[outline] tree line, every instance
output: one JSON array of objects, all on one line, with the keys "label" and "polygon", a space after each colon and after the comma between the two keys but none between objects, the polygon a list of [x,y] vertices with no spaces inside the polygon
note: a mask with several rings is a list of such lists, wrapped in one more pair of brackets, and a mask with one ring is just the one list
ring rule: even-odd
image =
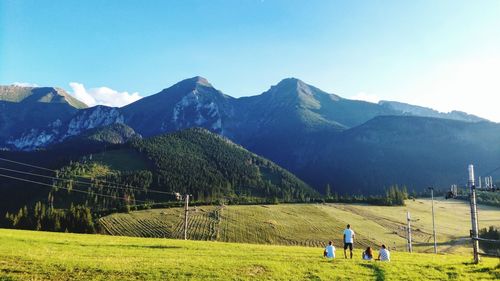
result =
[{"label": "tree line", "polygon": [[7,212],[2,224],[4,227],[31,230],[66,232],[83,233],[96,233],[98,227],[95,222],[90,208],[85,206],[72,204],[68,209],[55,209],[41,202],[37,202],[33,208],[29,208],[25,206],[19,209],[17,213],[12,213]]},{"label": "tree line", "polygon": [[392,185],[386,190],[384,195],[371,195],[367,196],[363,195],[340,195],[334,191],[332,194],[331,188],[328,183],[325,189],[325,196],[324,201],[326,202],[333,203],[337,202],[342,203],[365,203],[374,205],[389,206],[405,206],[405,200],[409,198],[408,192],[406,186],[399,187],[398,185]]}]

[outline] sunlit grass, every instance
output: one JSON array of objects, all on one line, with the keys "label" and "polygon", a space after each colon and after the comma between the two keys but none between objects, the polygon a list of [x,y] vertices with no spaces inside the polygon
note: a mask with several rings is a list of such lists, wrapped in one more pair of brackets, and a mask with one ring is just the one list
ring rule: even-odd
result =
[{"label": "sunlit grass", "polygon": [[38,232],[0,229],[0,280],[183,280],[188,279],[199,280],[350,280],[497,280],[500,276],[498,259],[483,259],[480,265],[471,265],[471,256],[451,255],[415,254],[393,252],[391,263],[369,262],[360,260],[360,251],[356,250],[354,260],[339,258],[330,262],[322,258],[322,248],[289,246],[281,246],[159,239],[104,236]]},{"label": "sunlit grass", "polygon": [[[356,233],[356,247],[385,245],[403,252],[406,246],[406,212],[410,210],[413,220],[413,241],[417,251],[432,251],[432,225],[430,200],[420,199],[414,201],[408,200],[405,206],[398,207],[376,206],[361,204],[293,204],[237,206],[204,206],[192,208],[190,214],[188,237],[195,240],[206,240],[213,241],[306,246],[319,247],[331,239],[337,247],[342,245],[342,231],[349,222]],[[101,220],[111,234],[117,235],[149,237],[183,238],[183,208],[171,208],[169,209],[157,209],[110,215]],[[439,252],[471,252],[470,245],[464,238],[468,237],[470,226],[467,202],[441,199],[435,201],[438,248]],[[500,209],[486,206],[479,206],[480,218],[480,226],[485,227],[492,225],[500,226]]]}]

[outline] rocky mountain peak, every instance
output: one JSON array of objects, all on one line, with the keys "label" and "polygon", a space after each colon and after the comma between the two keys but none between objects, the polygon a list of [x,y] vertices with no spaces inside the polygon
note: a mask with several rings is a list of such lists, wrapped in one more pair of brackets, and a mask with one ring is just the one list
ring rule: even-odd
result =
[{"label": "rocky mountain peak", "polygon": [[194,89],[199,87],[200,86],[206,87],[213,88],[213,87],[208,81],[206,78],[199,76],[194,76],[196,77],[189,78],[181,81],[175,84],[173,87],[180,88]]},{"label": "rocky mountain peak", "polygon": [[292,77],[289,78],[286,78],[282,80],[275,86],[276,88],[285,89],[296,88],[306,86],[308,85],[299,79]]},{"label": "rocky mountain peak", "polygon": [[296,78],[285,78],[277,84],[273,86],[266,92],[263,94],[273,98],[274,99],[283,100],[281,99],[289,100],[293,100],[314,99],[317,89]]},{"label": "rocky mountain peak", "polygon": [[67,92],[60,88],[52,87],[29,87],[14,85],[7,86],[0,86],[0,101],[6,101],[10,102],[28,104],[41,103],[62,104],[66,104],[77,109],[87,108],[87,105],[68,94]]}]

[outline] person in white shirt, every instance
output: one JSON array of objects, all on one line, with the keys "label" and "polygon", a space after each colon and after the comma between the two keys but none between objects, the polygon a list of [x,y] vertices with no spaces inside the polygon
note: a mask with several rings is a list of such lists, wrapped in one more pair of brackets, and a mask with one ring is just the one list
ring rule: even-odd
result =
[{"label": "person in white shirt", "polygon": [[335,248],[332,244],[332,241],[329,241],[329,242],[325,249],[324,254],[325,257],[333,259],[335,258]]},{"label": "person in white shirt", "polygon": [[387,250],[385,245],[382,245],[380,250],[379,253],[378,258],[377,260],[381,261],[385,261],[389,262],[390,260],[390,252]]},{"label": "person in white shirt", "polygon": [[353,254],[353,240],[355,235],[354,231],[350,229],[350,225],[348,223],[346,230],[345,228],[343,236],[344,238],[344,255],[347,260],[347,249],[349,246],[350,252],[350,257],[352,260]]}]

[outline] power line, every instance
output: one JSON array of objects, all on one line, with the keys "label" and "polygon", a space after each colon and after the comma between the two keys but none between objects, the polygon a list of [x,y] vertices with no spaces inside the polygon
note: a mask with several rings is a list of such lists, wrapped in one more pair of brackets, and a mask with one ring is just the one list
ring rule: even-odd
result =
[{"label": "power line", "polygon": [[487,173],[486,173],[480,177],[484,177],[492,174],[492,173],[497,171],[500,170],[500,166],[492,170]]},{"label": "power line", "polygon": [[0,160],[21,165],[27,166],[44,170],[53,172],[57,172],[54,170],[43,167],[29,164],[20,162],[7,159],[3,158],[0,157]]},{"label": "power line", "polygon": [[[92,186],[92,182],[87,182],[69,179],[60,178],[56,177],[48,176],[35,173],[28,172],[17,170],[0,167],[0,170],[4,170],[16,173],[35,176],[40,177],[56,180],[66,181],[71,182],[84,184]],[[102,185],[102,187],[107,187],[125,190],[135,190],[145,192],[158,193],[163,194],[167,194],[171,195],[174,193],[170,192],[166,192],[157,190],[149,189],[146,190],[138,188],[130,187],[126,188],[124,187],[109,185]]]},{"label": "power line", "polygon": [[[13,163],[21,165],[39,169],[52,172],[58,174],[60,171],[40,166],[12,160],[0,157],[0,161],[4,161]],[[124,187],[128,189],[135,189],[137,190],[144,191],[144,189],[140,187],[121,184],[115,183],[108,181],[99,179],[99,181],[103,183],[108,183],[106,184],[111,185],[115,188],[118,186]],[[176,195],[174,192],[168,192],[157,190],[152,189],[148,189],[149,192],[152,192],[165,194]],[[82,176],[77,175],[76,177],[84,179],[92,179],[92,177],[88,177]]]},{"label": "power line", "polygon": [[[124,200],[125,201],[129,201],[129,198],[122,197],[109,195],[98,193],[92,193],[90,192],[77,189],[73,189],[62,187],[56,187],[58,188],[66,190],[90,195],[94,195],[108,198]],[[11,176],[2,174],[0,174],[0,176],[8,178],[26,182],[37,184],[54,188],[54,185],[49,184],[41,182],[25,179]],[[142,200],[134,199],[134,201],[144,203],[149,203],[146,201]]]}]

